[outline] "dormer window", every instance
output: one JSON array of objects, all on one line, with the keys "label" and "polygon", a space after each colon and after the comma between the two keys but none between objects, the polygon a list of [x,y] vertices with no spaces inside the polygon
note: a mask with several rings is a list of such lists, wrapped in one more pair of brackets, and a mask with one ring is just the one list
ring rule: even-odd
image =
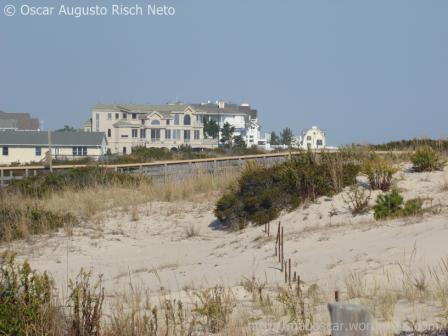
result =
[{"label": "dormer window", "polygon": [[191,125],[191,119],[190,114],[189,116],[188,114],[184,116],[184,125]]},{"label": "dormer window", "polygon": [[158,120],[152,120],[151,123],[151,125],[160,125],[160,121]]}]

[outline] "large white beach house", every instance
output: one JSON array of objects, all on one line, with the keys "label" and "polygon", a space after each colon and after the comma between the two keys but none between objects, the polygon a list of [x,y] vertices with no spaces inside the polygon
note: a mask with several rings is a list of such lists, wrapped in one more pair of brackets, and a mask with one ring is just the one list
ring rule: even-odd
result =
[{"label": "large white beach house", "polygon": [[118,153],[125,154],[130,153],[133,147],[139,146],[175,149],[182,145],[189,145],[193,148],[216,148],[218,144],[218,138],[210,138],[204,135],[204,125],[206,121],[213,120],[222,128],[224,124],[228,123],[236,128],[234,134],[242,136],[248,146],[257,145],[264,145],[265,141],[260,136],[260,128],[257,117],[257,111],[247,104],[230,104],[219,101],[215,103],[188,104],[178,103],[159,105],[138,105],[132,104],[118,105],[93,105],[91,120],[84,125],[85,131],[102,132],[106,134],[109,149],[111,153]]}]

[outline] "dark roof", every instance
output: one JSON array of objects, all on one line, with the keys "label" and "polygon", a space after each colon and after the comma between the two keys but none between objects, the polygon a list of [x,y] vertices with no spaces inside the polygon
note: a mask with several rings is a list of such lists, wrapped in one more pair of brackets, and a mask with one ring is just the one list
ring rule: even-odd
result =
[{"label": "dark roof", "polygon": [[[2,120],[15,120],[16,122],[16,128],[20,130],[38,130],[39,128],[39,119],[35,118],[31,118],[29,113],[9,113],[1,111],[0,112],[0,128],[10,128],[8,127],[2,127]],[[9,125],[12,122],[7,122],[5,123]]]},{"label": "dark roof", "polygon": [[249,116],[253,119],[257,117],[257,110],[253,109],[248,105],[242,105],[226,103],[223,108],[219,108],[218,104],[214,103],[200,104],[190,104],[177,103],[173,104],[157,105],[146,104],[148,105],[128,104],[122,104],[114,105],[100,104],[93,106],[93,110],[98,111],[122,112],[137,113],[147,113],[156,111],[161,113],[180,112],[184,111],[187,107],[191,106],[195,110],[207,114],[224,114],[228,113],[233,114],[245,114]]},{"label": "dark roof", "polygon": [[[101,146],[105,137],[104,132],[82,132],[78,131],[70,132],[51,132],[51,141],[53,146]],[[0,145],[29,145],[33,146],[40,145],[48,145],[48,132],[42,131],[21,131],[5,130],[0,132]]]}]

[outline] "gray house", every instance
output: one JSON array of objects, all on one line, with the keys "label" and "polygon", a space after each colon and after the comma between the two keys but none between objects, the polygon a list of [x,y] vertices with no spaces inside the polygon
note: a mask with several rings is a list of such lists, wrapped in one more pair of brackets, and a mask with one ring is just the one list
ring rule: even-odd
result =
[{"label": "gray house", "polygon": [[[44,160],[47,152],[49,151],[49,139],[48,132],[40,131],[30,131],[0,130],[0,165],[8,165],[12,163],[21,163],[40,162]],[[63,132],[51,132],[51,148],[53,158],[60,159],[77,159],[87,157],[97,159],[106,154],[107,142],[104,132],[83,132],[77,131],[69,132],[65,131]]]}]

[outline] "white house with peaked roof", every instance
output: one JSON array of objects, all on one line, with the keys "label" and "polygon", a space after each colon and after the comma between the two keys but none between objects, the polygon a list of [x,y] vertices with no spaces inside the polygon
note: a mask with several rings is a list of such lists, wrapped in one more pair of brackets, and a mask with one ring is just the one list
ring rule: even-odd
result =
[{"label": "white house with peaked roof", "polygon": [[317,149],[322,149],[326,147],[326,136],[325,132],[316,126],[314,126],[309,129],[305,130],[304,130],[299,138],[299,148],[307,150],[308,149],[316,150]]},{"label": "white house with peaked roof", "polygon": [[[38,131],[26,131],[2,130],[0,133],[0,165],[9,165],[13,163],[17,163],[21,164],[33,162],[43,162],[49,149],[48,132]],[[89,133],[76,131],[70,132],[51,132],[51,147],[53,159],[76,159],[88,157],[97,159],[106,154],[107,141],[103,132],[93,132]]]}]

